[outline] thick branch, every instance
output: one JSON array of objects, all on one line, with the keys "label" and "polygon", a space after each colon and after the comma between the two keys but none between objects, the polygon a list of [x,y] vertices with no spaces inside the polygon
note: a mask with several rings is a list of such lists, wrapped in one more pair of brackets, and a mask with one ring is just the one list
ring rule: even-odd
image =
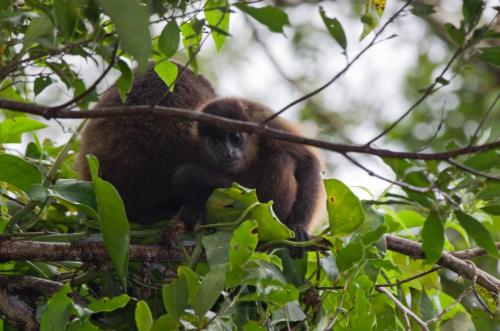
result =
[{"label": "thick branch", "polygon": [[[478,284],[494,293],[500,293],[500,280],[481,270],[475,268],[468,263],[451,254],[452,253],[443,252],[442,257],[438,260],[437,264],[442,266],[454,272],[471,280],[475,279],[477,276],[477,284]],[[424,255],[422,249],[421,244],[410,240],[387,234],[386,239],[387,249],[406,255],[415,259],[423,259]]]},{"label": "thick branch", "polygon": [[[82,261],[92,263],[99,263],[108,259],[108,255],[101,243],[83,241],[78,241],[71,243],[53,243],[18,240],[4,240],[0,242],[0,260],[17,260],[46,261]],[[168,248],[160,246],[147,246],[131,245],[130,250],[130,261],[153,262],[178,262],[185,261],[185,257],[182,251],[176,248]]]},{"label": "thick branch", "polygon": [[16,294],[19,291],[24,291],[35,292],[46,296],[50,296],[63,287],[63,284],[49,280],[35,277],[31,276],[8,276],[0,275],[0,287]]},{"label": "thick branch", "polygon": [[33,330],[39,330],[38,324],[36,320],[34,311],[26,304],[15,296],[11,295],[6,291],[0,288],[0,313],[5,319],[9,324],[11,324],[20,330],[32,331]]},{"label": "thick branch", "polygon": [[367,154],[384,157],[426,160],[447,160],[454,157],[500,148],[500,141],[442,152],[434,153],[422,153],[402,152],[376,148],[364,145],[337,144],[325,141],[298,136],[274,129],[249,122],[240,121],[184,109],[158,106],[152,107],[147,105],[110,107],[100,108],[89,111],[71,111],[63,109],[57,110],[31,103],[26,103],[10,100],[0,99],[0,108],[23,112],[44,117],[48,119],[58,118],[63,119],[90,118],[98,118],[124,116],[147,115],[153,114],[182,120],[195,121],[214,125],[223,129],[253,133],[275,139],[312,146],[344,154],[348,152]]}]

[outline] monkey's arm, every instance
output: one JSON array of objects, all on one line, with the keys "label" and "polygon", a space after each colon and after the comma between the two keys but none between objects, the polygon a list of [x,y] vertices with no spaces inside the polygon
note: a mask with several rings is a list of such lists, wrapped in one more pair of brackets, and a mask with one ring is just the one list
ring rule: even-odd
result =
[{"label": "monkey's arm", "polygon": [[286,222],[296,232],[296,240],[308,240],[309,236],[308,231],[314,220],[317,208],[321,202],[323,186],[321,175],[321,167],[319,161],[313,156],[306,156],[303,160],[297,160],[295,174],[295,178],[297,182],[297,193],[295,202]]},{"label": "monkey's arm", "polygon": [[175,196],[182,206],[180,210],[180,217],[189,229],[193,229],[195,224],[198,219],[204,219],[204,206],[207,199],[215,188],[230,187],[232,182],[230,177],[224,174],[215,172],[205,167],[194,164],[188,164],[178,168],[173,177],[173,181]]}]

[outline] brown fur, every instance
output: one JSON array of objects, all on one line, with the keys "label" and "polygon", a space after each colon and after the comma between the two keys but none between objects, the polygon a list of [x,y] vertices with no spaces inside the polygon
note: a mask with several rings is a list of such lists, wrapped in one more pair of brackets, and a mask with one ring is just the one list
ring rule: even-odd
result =
[{"label": "brown fur", "polygon": [[[180,207],[172,193],[172,177],[178,166],[190,161],[197,156],[194,153],[195,147],[192,135],[192,122],[176,120],[157,115],[91,119],[82,133],[82,143],[78,163],[82,178],[88,180],[89,176],[85,154],[94,154],[100,162],[100,175],[116,187],[125,203],[127,214],[130,220],[142,223],[149,223],[165,217],[171,217]],[[195,109],[216,96],[210,83],[204,78],[187,69],[179,75],[173,91],[163,98],[159,105],[189,109]],[[142,105],[155,104],[167,91],[167,87],[151,68],[144,74],[137,77],[124,105]],[[122,105],[116,86],[114,86],[105,92],[97,107]]]},{"label": "brown fur", "polygon": [[[245,150],[243,163],[236,172],[226,173],[231,181],[235,181],[247,187],[256,188],[257,194],[261,201],[274,200],[273,208],[280,219],[297,232],[304,231],[308,233],[316,226],[319,219],[318,211],[323,201],[324,191],[321,176],[321,163],[315,151],[307,146],[254,135],[245,135],[247,142]],[[256,123],[260,123],[273,114],[272,110],[260,104],[245,99],[227,98],[219,98],[211,101],[204,106],[202,111],[214,115]],[[301,131],[289,122],[281,118],[276,118],[268,124],[269,127],[300,136]],[[203,147],[206,125],[198,125],[198,136],[202,150],[203,160],[210,160],[208,149]],[[224,171],[224,169],[214,169],[214,165],[209,161],[205,165],[215,171]]]}]

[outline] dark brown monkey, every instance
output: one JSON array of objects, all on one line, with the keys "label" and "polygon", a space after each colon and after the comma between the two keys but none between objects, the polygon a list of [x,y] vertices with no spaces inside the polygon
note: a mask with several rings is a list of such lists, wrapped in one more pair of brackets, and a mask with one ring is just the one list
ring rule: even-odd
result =
[{"label": "dark brown monkey", "polygon": [[[124,202],[129,220],[145,224],[164,218],[170,217],[177,212],[180,206],[172,193],[172,176],[179,166],[191,161],[196,157],[192,132],[192,123],[156,115],[139,115],[96,119],[90,120],[82,134],[82,143],[78,163],[82,179],[90,180],[85,154],[94,154],[100,162],[100,174],[105,180],[109,181],[117,188]],[[179,64],[179,76],[175,84],[173,92],[167,94],[159,105],[188,109],[195,109],[215,97],[214,89],[203,76],[197,75],[187,68],[182,72]],[[167,87],[151,66],[145,74],[137,76],[128,95],[125,105],[142,105],[155,104],[167,91]],[[105,92],[97,107],[115,106],[122,105],[117,89],[114,85]]]},{"label": "dark brown monkey", "polygon": [[[260,201],[274,200],[273,208],[279,219],[295,232],[295,240],[309,240],[309,233],[318,218],[318,208],[322,202],[323,190],[320,161],[312,149],[306,146],[240,132],[230,132],[200,123],[197,127],[201,160],[199,164],[188,164],[180,168],[174,176],[175,189],[183,201],[181,216],[187,224],[192,225],[203,212],[203,206],[214,187],[229,187],[233,181],[250,188],[255,188]],[[243,121],[258,123],[272,115],[272,110],[260,104],[246,100],[233,98],[221,98],[210,101],[201,109],[205,113]],[[300,135],[300,131],[283,119],[277,118],[268,124],[269,127],[294,134]]]}]

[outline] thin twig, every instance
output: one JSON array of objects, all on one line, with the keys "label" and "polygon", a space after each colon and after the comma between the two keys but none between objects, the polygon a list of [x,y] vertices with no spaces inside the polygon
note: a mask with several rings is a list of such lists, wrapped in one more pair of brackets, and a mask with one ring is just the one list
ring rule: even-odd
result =
[{"label": "thin twig", "polygon": [[500,177],[498,176],[491,175],[477,170],[460,163],[450,158],[450,159],[445,160],[449,163],[457,168],[469,173],[492,180],[496,181],[500,181]]},{"label": "thin twig", "polygon": [[486,113],[483,117],[476,130],[470,140],[469,145],[470,145],[474,144],[481,129],[485,123],[487,119],[493,110],[495,106],[500,99],[500,91],[488,109]]},{"label": "thin twig", "polygon": [[442,310],[439,314],[432,318],[426,321],[426,325],[429,325],[438,321],[447,313],[457,304],[461,302],[465,297],[467,295],[472,291],[472,287],[469,287],[464,290],[455,300],[455,301]]},{"label": "thin twig", "polygon": [[429,274],[437,271],[443,268],[440,266],[435,266],[429,270],[418,274],[408,278],[392,283],[377,284],[376,286],[381,287],[392,287],[399,286],[403,284],[414,280],[425,276]]},{"label": "thin twig", "polygon": [[393,295],[390,291],[383,287],[375,287],[377,291],[386,295],[390,300],[394,302],[397,307],[405,314],[410,317],[419,325],[421,329],[427,331],[429,330],[427,324],[419,317],[412,311],[408,308]]},{"label": "thin twig", "polygon": [[412,0],[408,0],[395,14],[391,16],[385,24],[377,31],[372,39],[369,44],[358,53],[351,61],[347,63],[345,67],[341,70],[332,78],[327,82],[318,88],[303,96],[297,99],[290,103],[274,114],[263,121],[262,121],[261,125],[264,126],[278,116],[287,110],[295,105],[308,99],[319,93],[328,87],[341,77],[345,72],[347,72],[352,65],[359,60],[360,57],[372,47],[386,28],[390,24],[411,4]]},{"label": "thin twig", "polygon": [[[444,85],[442,85],[436,89],[435,88],[437,84],[443,84],[439,81],[445,79],[444,76],[451,66],[460,55],[470,46],[468,42],[474,42],[473,39],[468,39],[469,35],[471,34],[473,29],[471,29],[464,38],[463,42],[457,49],[443,69],[440,74],[436,77],[431,85],[424,91],[419,99],[404,113],[395,121],[375,137],[366,143],[366,145],[370,145],[379,139],[384,136],[400,123],[404,119],[418,107],[427,97],[438,89]],[[481,14],[482,10],[479,10],[479,5],[477,11],[475,14],[476,17]]]},{"label": "thin twig", "polygon": [[52,109],[57,110],[66,108],[72,105],[77,103],[83,99],[90,94],[105,77],[113,67],[115,62],[118,49],[118,43],[115,44],[111,58],[107,67],[102,73],[87,89],[77,96],[67,102],[64,103],[57,106],[53,106]]},{"label": "thin twig", "polygon": [[422,193],[428,192],[433,188],[429,187],[419,187],[403,182],[396,180],[392,180],[388,178],[382,176],[376,173],[370,169],[364,166],[359,162],[353,158],[346,153],[341,154],[346,158],[352,163],[363,170],[368,173],[369,176],[372,176],[378,178],[391,184],[393,184],[409,190]]}]

